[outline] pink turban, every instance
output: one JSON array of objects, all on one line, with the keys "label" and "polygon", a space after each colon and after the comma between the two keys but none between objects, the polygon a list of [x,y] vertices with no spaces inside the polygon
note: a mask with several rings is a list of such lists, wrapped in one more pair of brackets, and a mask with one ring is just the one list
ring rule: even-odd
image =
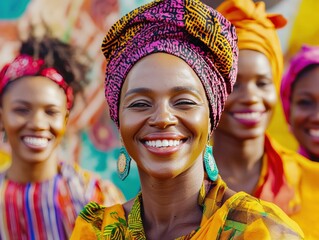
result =
[{"label": "pink turban", "polygon": [[210,107],[212,129],[214,129],[217,125],[227,97],[232,90],[236,78],[238,53],[237,44],[237,38],[234,27],[221,14],[197,0],[157,0],[138,8],[132,11],[115,23],[105,37],[102,46],[102,50],[106,58],[107,63],[105,85],[105,94],[110,110],[110,115],[114,122],[119,126],[118,112],[120,95],[122,86],[130,69],[142,58],[153,53],[160,52],[168,53],[176,56],[182,59],[195,71],[204,87]]},{"label": "pink turban", "polygon": [[311,65],[317,64],[319,65],[319,46],[308,46],[304,45],[296,55],[291,59],[290,64],[285,73],[282,79],[281,85],[280,92],[282,103],[283,108],[286,119],[289,124],[290,107],[290,103],[292,90],[292,86],[296,80],[299,74],[307,67]]}]

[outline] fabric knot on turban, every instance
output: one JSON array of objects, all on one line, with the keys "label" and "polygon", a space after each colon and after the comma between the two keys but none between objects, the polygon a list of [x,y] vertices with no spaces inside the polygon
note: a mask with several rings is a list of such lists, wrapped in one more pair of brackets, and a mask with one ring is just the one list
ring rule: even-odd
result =
[{"label": "fabric knot on turban", "polygon": [[239,50],[245,49],[250,50],[254,50],[263,53],[268,59],[271,65],[274,82],[278,90],[280,82],[283,66],[283,58],[279,38],[277,34],[276,29],[280,28],[286,25],[287,21],[281,14],[268,14],[265,9],[265,3],[261,2],[255,3],[250,0],[225,0],[216,10],[225,16],[236,28],[238,39],[238,46]]},{"label": "fabric knot on turban", "polygon": [[110,110],[110,115],[113,121],[119,126],[118,112],[121,89],[127,75],[130,70],[138,60],[152,53],[161,52],[172,54],[184,60],[195,72],[203,84],[210,106],[212,129],[217,125],[227,97],[232,90],[237,74],[237,61],[238,55],[237,42],[237,38],[234,27],[221,14],[197,0],[157,0],[152,2],[134,10],[123,17],[116,23],[112,27],[104,39],[102,45],[102,49],[107,61],[105,85],[105,94]]},{"label": "fabric knot on turban", "polygon": [[319,46],[312,46],[304,45],[296,55],[291,59],[290,64],[287,69],[282,79],[281,85],[280,92],[282,103],[283,108],[286,120],[289,124],[290,104],[292,91],[292,87],[300,73],[306,68],[311,65],[319,65]]}]

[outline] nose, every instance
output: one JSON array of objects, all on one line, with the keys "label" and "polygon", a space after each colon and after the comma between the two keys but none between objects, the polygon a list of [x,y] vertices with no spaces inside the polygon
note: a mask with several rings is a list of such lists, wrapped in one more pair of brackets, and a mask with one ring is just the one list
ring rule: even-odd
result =
[{"label": "nose", "polygon": [[164,129],[170,126],[177,124],[178,120],[174,113],[174,111],[169,105],[169,103],[161,103],[160,105],[156,106],[156,108],[151,117],[150,117],[148,122],[150,126],[156,127],[159,128]]},{"label": "nose", "polygon": [[31,129],[36,130],[41,130],[46,129],[48,125],[48,120],[47,122],[45,114],[41,111],[34,111],[31,115],[28,121],[28,124]]},{"label": "nose", "polygon": [[245,103],[246,104],[253,104],[257,102],[258,102],[259,98],[259,92],[257,88],[251,83],[246,83],[248,84],[243,84],[241,89],[239,90],[240,92],[240,98],[241,102]]}]

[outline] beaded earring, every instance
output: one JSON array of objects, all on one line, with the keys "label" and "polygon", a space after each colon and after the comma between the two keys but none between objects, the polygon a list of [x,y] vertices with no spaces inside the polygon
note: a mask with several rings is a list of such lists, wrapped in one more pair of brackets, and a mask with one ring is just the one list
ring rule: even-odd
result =
[{"label": "beaded earring", "polygon": [[122,181],[128,176],[130,168],[131,157],[129,155],[125,147],[122,144],[122,147],[120,149],[120,154],[117,163],[117,171],[119,176]]},{"label": "beaded earring", "polygon": [[218,169],[214,159],[213,154],[212,146],[206,145],[206,146],[204,154],[204,165],[208,176],[210,180],[214,181],[217,180],[218,176]]}]

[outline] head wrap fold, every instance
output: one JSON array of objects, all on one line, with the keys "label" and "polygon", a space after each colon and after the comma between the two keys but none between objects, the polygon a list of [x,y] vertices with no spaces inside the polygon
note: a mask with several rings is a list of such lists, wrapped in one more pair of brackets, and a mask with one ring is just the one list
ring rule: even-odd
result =
[{"label": "head wrap fold", "polygon": [[236,28],[238,39],[238,46],[239,50],[247,49],[257,51],[262,53],[269,59],[272,69],[273,79],[278,90],[280,82],[283,66],[283,58],[279,38],[276,29],[280,28],[286,25],[287,21],[281,14],[268,14],[266,11],[264,2],[259,2],[255,3],[251,0],[225,0],[216,10],[225,16]]},{"label": "head wrap fold", "polygon": [[292,87],[298,76],[305,68],[311,65],[315,64],[319,66],[319,46],[313,46],[303,45],[299,52],[291,59],[290,64],[287,69],[282,79],[281,85],[280,92],[282,103],[283,108],[287,123],[289,121],[290,109],[290,103],[292,91]]},{"label": "head wrap fold", "polygon": [[227,96],[232,90],[236,78],[238,50],[236,45],[237,39],[234,27],[223,16],[213,9],[207,6],[198,0],[157,0],[152,2],[134,10],[115,23],[105,37],[102,45],[102,49],[107,61],[105,85],[105,94],[110,110],[110,115],[114,122],[119,126],[118,112],[121,89],[127,74],[137,61],[146,56],[153,53],[160,52],[168,53],[176,56],[182,59],[196,72],[204,87],[210,107],[211,114],[212,130],[217,126]]},{"label": "head wrap fold", "polygon": [[23,54],[16,57],[12,62],[5,65],[2,69],[0,73],[0,94],[2,94],[4,89],[7,85],[10,82],[26,76],[42,76],[46,77],[50,79],[60,86],[64,91],[66,95],[67,101],[67,109],[70,110],[73,104],[73,92],[72,88],[68,85],[60,73],[56,69],[49,67],[45,67],[45,63],[43,59],[35,59],[27,54]]}]

